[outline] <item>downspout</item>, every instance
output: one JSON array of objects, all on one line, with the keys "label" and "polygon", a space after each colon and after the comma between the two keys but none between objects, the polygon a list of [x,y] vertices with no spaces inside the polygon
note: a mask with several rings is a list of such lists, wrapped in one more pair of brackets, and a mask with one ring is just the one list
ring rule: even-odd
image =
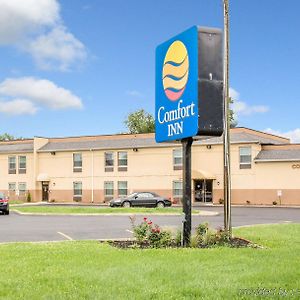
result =
[{"label": "downspout", "polygon": [[94,153],[92,149],[90,149],[90,151],[92,155],[92,160],[91,175],[91,181],[92,179],[91,185],[91,189],[92,195],[91,202],[94,203]]}]

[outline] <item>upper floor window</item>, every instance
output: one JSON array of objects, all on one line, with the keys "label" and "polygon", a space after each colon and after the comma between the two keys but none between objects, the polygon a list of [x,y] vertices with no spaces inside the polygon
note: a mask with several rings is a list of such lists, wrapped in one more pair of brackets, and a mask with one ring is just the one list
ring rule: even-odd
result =
[{"label": "upper floor window", "polygon": [[8,173],[11,174],[16,174],[16,156],[9,156],[8,159]]},{"label": "upper floor window", "polygon": [[26,156],[19,156],[19,174],[26,174]]},{"label": "upper floor window", "polygon": [[251,152],[251,147],[241,147],[239,148],[240,162],[240,169],[250,169],[251,167],[251,159],[252,161]]},{"label": "upper floor window", "polygon": [[73,200],[76,201],[81,201],[82,199],[82,182],[78,182],[80,181],[76,182],[73,182]]},{"label": "upper floor window", "polygon": [[173,197],[176,198],[181,198],[183,194],[182,191],[182,181],[173,181]]},{"label": "upper floor window", "polygon": [[82,172],[82,153],[73,153],[73,172]]},{"label": "upper floor window", "polygon": [[182,170],[182,150],[181,148],[179,149],[174,149],[173,152],[173,169],[176,170]]},{"label": "upper floor window", "polygon": [[105,152],[105,172],[110,172],[114,171],[114,153],[112,152]]},{"label": "upper floor window", "polygon": [[118,171],[127,171],[128,161],[127,156],[127,152],[121,151],[123,152],[118,152]]}]

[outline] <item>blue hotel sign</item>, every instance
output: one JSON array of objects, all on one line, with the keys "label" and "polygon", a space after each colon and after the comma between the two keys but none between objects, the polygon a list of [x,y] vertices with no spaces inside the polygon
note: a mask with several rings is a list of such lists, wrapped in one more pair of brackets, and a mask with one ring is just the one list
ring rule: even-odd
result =
[{"label": "blue hotel sign", "polygon": [[195,26],[156,47],[156,105],[155,113],[156,141],[159,142],[178,140],[198,135],[209,136],[222,136],[224,124],[223,71],[223,35],[221,29],[200,27]]},{"label": "blue hotel sign", "polygon": [[156,141],[159,142],[178,140],[197,135],[198,129],[198,28],[195,26],[165,42],[157,47],[156,52],[156,107],[155,111],[156,133]]}]

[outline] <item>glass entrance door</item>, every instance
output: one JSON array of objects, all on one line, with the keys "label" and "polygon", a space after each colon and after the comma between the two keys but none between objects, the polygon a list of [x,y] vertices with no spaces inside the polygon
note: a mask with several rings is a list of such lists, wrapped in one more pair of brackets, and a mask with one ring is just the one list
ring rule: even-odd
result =
[{"label": "glass entrance door", "polygon": [[196,202],[204,202],[202,203],[212,202],[213,183],[213,180],[209,179],[205,180],[206,179],[203,179],[199,180],[194,180],[194,187],[195,193],[194,197]]},{"label": "glass entrance door", "polygon": [[48,203],[49,197],[49,182],[42,182],[42,201],[47,201]]}]

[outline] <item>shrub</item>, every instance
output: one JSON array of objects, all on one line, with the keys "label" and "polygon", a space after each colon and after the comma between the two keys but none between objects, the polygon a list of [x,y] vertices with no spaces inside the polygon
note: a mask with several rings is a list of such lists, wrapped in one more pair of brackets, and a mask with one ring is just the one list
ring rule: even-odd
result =
[{"label": "shrub", "polygon": [[154,225],[151,220],[146,219],[145,217],[142,223],[136,226],[134,223],[135,219],[130,217],[133,228],[133,233],[139,245],[140,243],[141,247],[144,243],[145,244],[153,248],[159,248],[171,246],[172,240],[171,233],[167,231],[162,230],[158,225]]},{"label": "shrub", "polygon": [[209,228],[208,223],[202,223],[204,224],[199,224],[196,228],[196,238],[200,247],[202,247],[221,246],[230,245],[231,240],[230,235],[229,233],[220,228],[218,230],[214,230]]},{"label": "shrub", "polygon": [[32,198],[31,200],[31,196],[30,192],[28,192],[27,197],[27,202],[31,202]]},{"label": "shrub", "polygon": [[220,198],[219,200],[219,204],[224,204],[224,199]]},{"label": "shrub", "polygon": [[273,205],[277,205],[277,201],[273,201],[273,203],[272,201]]},{"label": "shrub", "polygon": [[181,246],[182,242],[182,230],[177,230],[175,237],[175,242],[176,246],[179,246],[177,247]]},{"label": "shrub", "polygon": [[246,203],[248,204],[252,203],[248,200],[246,200]]}]

